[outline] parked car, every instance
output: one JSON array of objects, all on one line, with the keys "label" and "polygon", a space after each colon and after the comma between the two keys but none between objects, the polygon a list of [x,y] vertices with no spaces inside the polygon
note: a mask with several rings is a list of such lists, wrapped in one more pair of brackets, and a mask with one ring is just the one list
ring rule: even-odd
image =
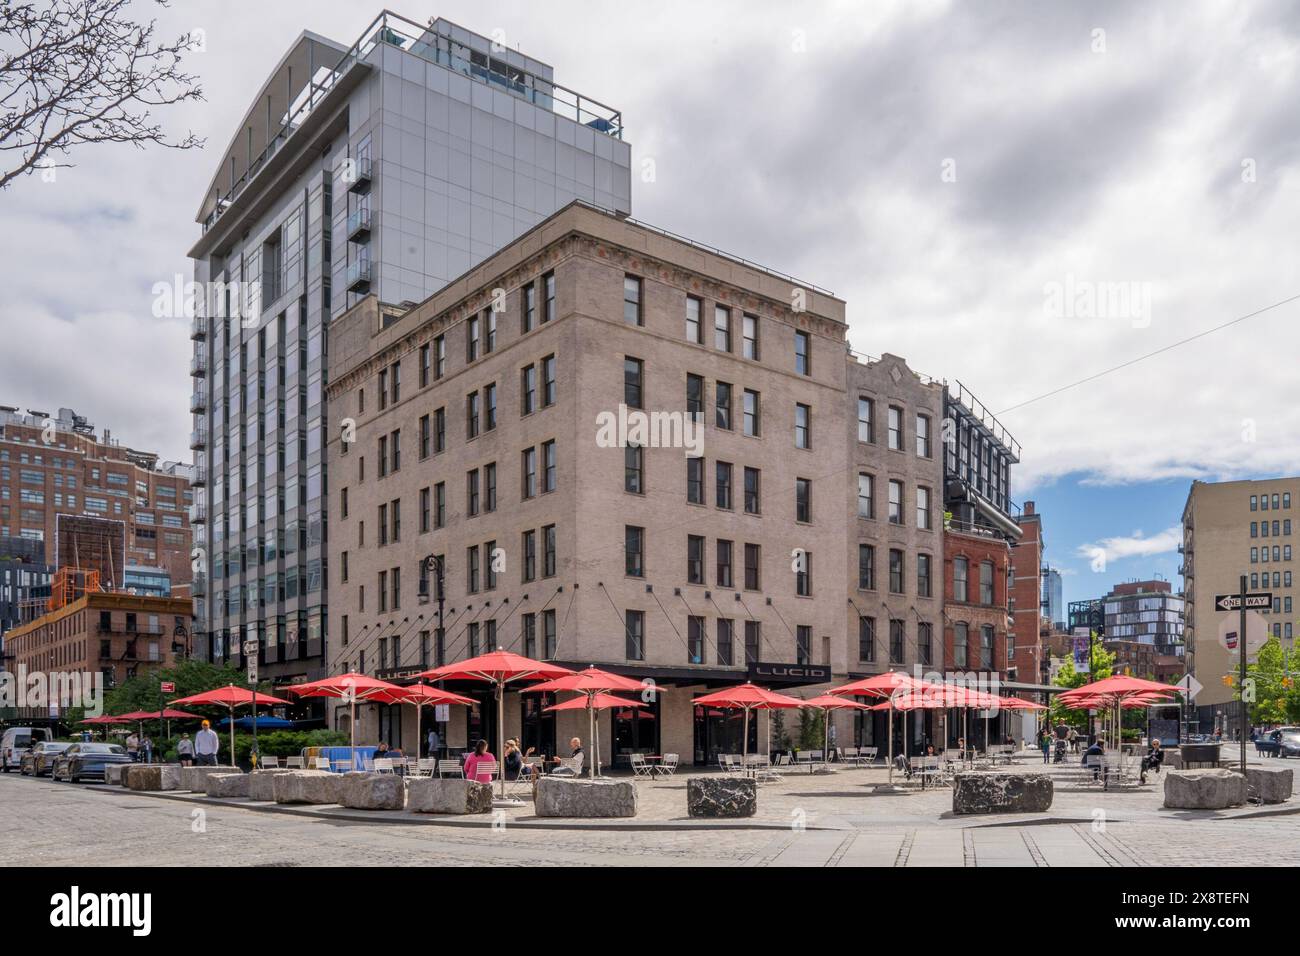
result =
[{"label": "parked car", "polygon": [[1265,740],[1256,740],[1257,747],[1262,743],[1266,743],[1266,752],[1278,757],[1300,757],[1300,727],[1289,726],[1276,729],[1269,734]]},{"label": "parked car", "polygon": [[20,774],[39,777],[51,773],[55,757],[70,747],[71,743],[48,741],[43,740],[35,742],[23,755],[20,762]]},{"label": "parked car", "polygon": [[76,783],[86,779],[104,779],[106,766],[113,764],[124,764],[131,763],[130,757],[122,745],[95,742],[73,744],[56,756],[52,770],[52,779]]},{"label": "parked car", "polygon": [[0,737],[0,771],[7,773],[12,769],[21,769],[22,755],[37,741],[48,741],[52,735],[47,728],[10,727]]}]

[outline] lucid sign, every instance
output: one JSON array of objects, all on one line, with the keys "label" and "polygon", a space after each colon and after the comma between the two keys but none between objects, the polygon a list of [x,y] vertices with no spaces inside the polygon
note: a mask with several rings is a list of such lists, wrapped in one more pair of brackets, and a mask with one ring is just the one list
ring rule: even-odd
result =
[{"label": "lucid sign", "polygon": [[830,667],[823,666],[782,663],[755,662],[750,664],[748,670],[749,680],[758,683],[812,684],[825,682],[831,679]]}]

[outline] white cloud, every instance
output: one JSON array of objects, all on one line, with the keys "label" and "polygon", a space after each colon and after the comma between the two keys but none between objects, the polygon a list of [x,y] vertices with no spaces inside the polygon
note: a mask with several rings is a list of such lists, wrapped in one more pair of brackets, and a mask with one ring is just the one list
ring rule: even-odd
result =
[{"label": "white cloud", "polygon": [[1183,538],[1181,525],[1174,525],[1150,537],[1144,536],[1143,531],[1137,530],[1131,535],[1104,538],[1097,542],[1080,545],[1075,552],[1080,556],[1095,562],[1099,557],[1107,564],[1124,558],[1135,557],[1146,557],[1175,551]]}]

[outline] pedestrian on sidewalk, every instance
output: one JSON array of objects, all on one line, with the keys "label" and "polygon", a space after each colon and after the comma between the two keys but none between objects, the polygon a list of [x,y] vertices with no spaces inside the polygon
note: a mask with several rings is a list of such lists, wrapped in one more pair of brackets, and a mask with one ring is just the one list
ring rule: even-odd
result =
[{"label": "pedestrian on sidewalk", "polygon": [[126,749],[131,762],[138,762],[139,758],[139,747],[140,741],[138,736],[135,732],[131,732],[128,736],[126,742]]},{"label": "pedestrian on sidewalk", "polygon": [[220,742],[217,734],[211,728],[209,720],[203,720],[201,727],[195,738],[195,751],[196,763],[201,766],[215,766],[217,762],[217,756]]},{"label": "pedestrian on sidewalk", "polygon": [[1044,730],[1039,733],[1039,746],[1043,755],[1043,761],[1045,765],[1050,764],[1051,736]]},{"label": "pedestrian on sidewalk", "polygon": [[177,747],[178,758],[181,765],[187,767],[193,765],[194,759],[194,747],[193,742],[190,738],[188,733],[183,733],[181,738],[178,742]]}]

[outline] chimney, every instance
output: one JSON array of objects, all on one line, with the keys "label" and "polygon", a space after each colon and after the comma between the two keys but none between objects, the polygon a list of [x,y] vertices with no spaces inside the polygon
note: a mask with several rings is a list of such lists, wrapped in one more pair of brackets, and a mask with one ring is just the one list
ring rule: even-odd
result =
[{"label": "chimney", "polygon": [[1023,508],[1023,514],[1027,515],[1031,515],[1035,514],[1035,504],[1033,500],[1024,501]]}]

